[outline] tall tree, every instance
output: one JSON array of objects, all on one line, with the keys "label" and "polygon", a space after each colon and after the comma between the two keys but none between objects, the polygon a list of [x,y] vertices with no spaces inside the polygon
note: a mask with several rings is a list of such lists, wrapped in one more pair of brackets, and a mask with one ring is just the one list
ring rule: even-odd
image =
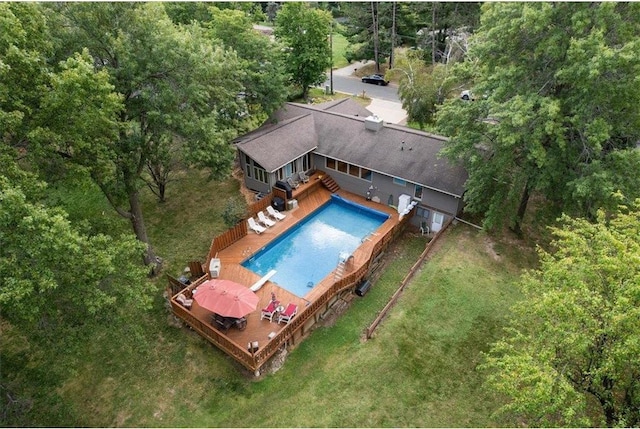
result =
[{"label": "tall tree", "polygon": [[473,38],[466,63],[456,68],[455,79],[470,82],[477,101],[465,102],[456,99],[446,103],[439,114],[438,124],[441,132],[451,138],[444,152],[450,159],[463,161],[469,172],[466,197],[467,210],[485,214],[485,226],[492,227],[507,224],[520,234],[530,196],[539,192],[559,209],[577,215],[594,215],[597,208],[602,206],[613,207],[616,202],[610,191],[620,190],[631,199],[638,195],[640,187],[637,177],[629,179],[627,174],[611,168],[621,163],[639,169],[639,156],[635,146],[640,137],[640,48],[640,5],[633,3],[485,3],[482,7],[481,27]]},{"label": "tall tree", "polygon": [[[583,426],[636,427],[640,422],[640,198],[628,207],[624,206],[610,219],[602,209],[598,214],[596,223],[563,217],[563,228],[554,228],[553,254],[541,251],[541,268],[524,276],[521,283],[526,297],[513,308],[513,320],[504,339],[493,345],[484,366],[489,372],[488,384],[509,399],[502,411],[531,426]],[[597,417],[592,422],[588,416]]]},{"label": "tall tree", "polygon": [[285,3],[278,13],[276,20],[275,35],[285,46],[287,71],[291,77],[292,83],[301,89],[303,98],[307,99],[310,86],[323,83],[326,79],[326,71],[331,65],[331,54],[328,37],[331,31],[331,24],[332,18],[329,12],[313,8],[307,3],[294,2]]},{"label": "tall tree", "polygon": [[344,26],[345,34],[351,45],[349,56],[353,58],[374,60],[376,72],[380,72],[382,63],[389,57],[392,43],[392,32],[393,22],[392,3],[384,2],[351,2],[343,4],[345,15],[348,19]]},{"label": "tall tree", "polygon": [[0,302],[3,319],[13,322],[27,333],[36,328],[54,329],[60,325],[80,326],[88,320],[93,320],[108,312],[118,313],[120,308],[144,308],[150,305],[151,284],[145,281],[144,271],[139,259],[144,250],[143,245],[132,236],[116,238],[101,234],[90,236],[81,233],[73,227],[62,210],[41,204],[46,185],[17,167],[10,157],[3,153],[0,157],[0,244]]},{"label": "tall tree", "polygon": [[[46,58],[51,55],[46,19],[39,4],[0,3],[0,50],[4,67],[0,65],[0,123],[2,131],[0,150],[0,301],[3,319],[19,326],[27,335],[37,329],[50,331],[58,327],[77,327],[106,313],[118,314],[119,310],[134,305],[145,308],[149,303],[149,287],[139,263],[144,248],[132,237],[110,237],[102,234],[88,235],[75,228],[62,210],[45,204],[46,184],[20,166],[35,170],[32,163],[43,163],[43,145],[63,152],[72,144],[79,148],[96,148],[117,134],[117,115],[122,109],[121,97],[114,93],[107,74],[103,72],[96,73],[90,58],[78,54],[55,69],[47,65]],[[56,105],[55,114],[51,114],[51,105]],[[59,103],[61,96],[66,103]]]},{"label": "tall tree", "polygon": [[404,108],[407,112],[409,121],[417,122],[421,128],[427,124],[433,124],[438,106],[442,104],[451,91],[454,84],[453,80],[449,79],[449,65],[439,63],[432,66],[427,65],[416,51],[408,51],[403,55],[399,56],[395,67],[389,71],[399,80],[398,92]]},{"label": "tall tree", "polygon": [[[66,156],[90,169],[92,176],[119,214],[129,219],[137,238],[148,245],[144,263],[155,264],[157,259],[147,236],[139,195],[142,173],[156,162],[165,159],[161,154],[177,139],[183,143],[184,161],[210,169],[212,177],[223,177],[229,172],[233,159],[233,151],[227,142],[233,137],[241,115],[246,109],[239,95],[244,89],[241,83],[243,75],[235,54],[227,52],[208,39],[201,28],[195,23],[187,27],[179,27],[173,24],[166,14],[163,5],[158,3],[63,3],[52,6],[59,14],[57,53],[63,57],[87,47],[97,69],[107,71],[115,90],[124,97],[124,108],[120,113],[118,135],[102,146],[100,159],[86,156],[79,147],[71,147]],[[65,103],[61,97],[58,103]]]},{"label": "tall tree", "polygon": [[249,117],[256,117],[261,124],[263,120],[281,106],[286,99],[286,74],[282,46],[254,30],[250,18],[242,11],[210,7],[211,18],[210,22],[203,24],[209,29],[214,40],[221,40],[227,48],[232,48],[237,54],[243,71],[242,82],[245,89],[243,95]]}]

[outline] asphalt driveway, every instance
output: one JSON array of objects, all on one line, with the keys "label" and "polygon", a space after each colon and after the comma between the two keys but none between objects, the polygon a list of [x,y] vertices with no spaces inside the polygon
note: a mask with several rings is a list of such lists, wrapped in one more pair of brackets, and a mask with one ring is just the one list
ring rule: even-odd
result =
[{"label": "asphalt driveway", "polygon": [[[366,95],[372,100],[367,109],[388,123],[406,125],[407,113],[402,107],[401,102],[387,99],[392,98],[398,101],[397,92],[397,87],[394,85],[389,85],[385,87],[381,87],[361,83],[359,78],[354,75],[355,70],[365,65],[367,62],[355,62],[344,68],[333,70],[334,82],[334,91],[350,94],[360,94],[363,87]],[[393,92],[394,97],[381,98],[372,93],[376,91],[382,91]],[[337,87],[344,82],[350,83],[345,88]],[[352,89],[354,84],[357,85],[357,90]]]}]

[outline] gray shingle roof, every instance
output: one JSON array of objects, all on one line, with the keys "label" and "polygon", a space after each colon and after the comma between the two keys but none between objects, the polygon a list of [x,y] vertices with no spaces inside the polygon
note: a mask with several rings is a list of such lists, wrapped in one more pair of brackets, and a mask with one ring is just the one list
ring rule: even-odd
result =
[{"label": "gray shingle roof", "polygon": [[367,117],[373,114],[373,113],[357,102],[350,98],[343,98],[336,100],[327,102],[315,105],[313,106],[319,109],[330,112],[339,113],[355,116]]},{"label": "gray shingle roof", "polygon": [[334,103],[330,106],[288,103],[260,129],[236,140],[241,151],[246,153],[269,171],[274,171],[294,159],[314,149],[316,153],[366,168],[457,196],[463,195],[467,172],[460,166],[454,165],[444,158],[437,156],[447,138],[401,126],[385,124],[378,132],[365,129],[365,117],[342,113],[342,111],[353,111],[354,107],[346,104]]},{"label": "gray shingle roof", "polygon": [[318,139],[313,116],[307,112],[307,114],[299,116],[277,123],[268,123],[257,130],[233,140],[239,150],[243,152],[256,161],[268,172],[273,172],[295,159],[316,149]]}]

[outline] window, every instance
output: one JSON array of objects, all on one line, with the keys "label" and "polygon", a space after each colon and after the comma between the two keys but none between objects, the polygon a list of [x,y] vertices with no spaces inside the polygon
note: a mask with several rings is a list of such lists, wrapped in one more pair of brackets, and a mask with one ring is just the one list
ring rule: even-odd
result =
[{"label": "window", "polygon": [[402,186],[406,186],[406,181],[398,178],[394,178],[393,181],[394,184]]},{"label": "window", "polygon": [[370,170],[363,168],[361,168],[360,175],[361,178],[367,181],[371,182],[372,180],[372,173]]},{"label": "window", "polygon": [[357,177],[359,177],[360,173],[360,168],[356,166],[352,165],[349,165],[349,175]]},{"label": "window", "polygon": [[338,171],[339,171],[343,173],[347,173],[348,169],[348,164],[344,162],[340,161],[338,161]]},{"label": "window", "polygon": [[416,215],[425,219],[428,219],[430,215],[430,211],[427,209],[420,207],[418,207],[416,213]]},{"label": "window", "polygon": [[249,178],[252,178],[252,161],[250,157],[246,154],[244,154],[244,158],[246,174]]},{"label": "window", "polygon": [[335,170],[336,168],[336,163],[335,159],[330,158],[326,158],[326,166],[328,169],[332,169]]},{"label": "window", "polygon": [[268,183],[268,181],[267,177],[268,177],[267,173],[262,166],[261,167],[258,163],[254,163],[254,167],[253,170],[254,174],[254,178],[259,181],[264,183]]},{"label": "window", "polygon": [[423,190],[422,186],[418,185],[414,185],[414,198],[418,200],[421,200],[422,198]]},{"label": "window", "polygon": [[302,159],[302,167],[305,172],[311,169],[311,155],[308,153],[304,155]]}]

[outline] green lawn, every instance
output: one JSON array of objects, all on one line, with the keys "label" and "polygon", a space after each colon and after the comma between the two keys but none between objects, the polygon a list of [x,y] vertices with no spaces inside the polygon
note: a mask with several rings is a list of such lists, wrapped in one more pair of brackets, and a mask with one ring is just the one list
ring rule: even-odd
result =
[{"label": "green lawn", "polygon": [[332,36],[333,66],[335,68],[341,68],[346,67],[349,63],[346,59],[344,55],[349,43],[345,37],[341,33],[334,32]]},{"label": "green lawn", "polygon": [[[424,248],[425,238],[408,231],[387,254],[388,262],[378,281],[364,298],[354,298],[351,308],[332,325],[318,328],[290,354],[281,370],[256,380],[223,353],[187,329],[176,325],[161,295],[167,280],[162,276],[156,279],[157,293],[153,310],[132,315],[132,324],[122,327],[94,327],[70,347],[52,340],[51,355],[29,355],[16,378],[22,380],[23,391],[34,399],[29,412],[14,422],[18,426],[264,427],[306,427],[491,426],[501,425],[490,417],[498,403],[481,388],[482,375],[476,371],[481,352],[499,335],[509,305],[520,297],[512,286],[522,266],[530,266],[534,259],[527,249],[511,252],[509,243],[498,243],[492,248],[489,236],[461,224],[453,227],[407,287],[400,300],[369,341],[363,341],[363,333],[388,300]],[[158,254],[164,257],[166,273],[176,276],[191,258],[203,259],[215,234],[225,229],[220,215],[227,199],[238,192],[238,181],[210,182],[202,172],[190,171],[169,187],[168,202],[159,205],[147,190],[143,194],[147,227]],[[81,209],[107,218],[100,224],[127,226],[106,208],[102,199],[90,200],[67,197],[65,201],[76,217]],[[3,329],[3,353],[22,347],[18,333]],[[70,185],[66,196],[79,194]],[[20,368],[18,361],[10,367]]]}]

